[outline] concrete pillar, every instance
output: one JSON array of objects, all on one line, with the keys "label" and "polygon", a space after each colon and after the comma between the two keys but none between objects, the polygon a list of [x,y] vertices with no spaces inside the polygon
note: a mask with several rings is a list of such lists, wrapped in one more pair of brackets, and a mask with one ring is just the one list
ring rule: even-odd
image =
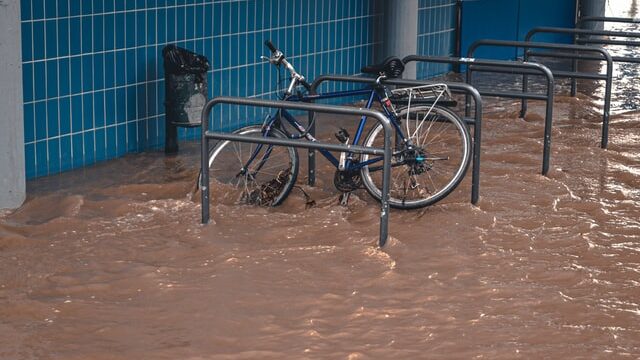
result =
[{"label": "concrete pillar", "polygon": [[20,1],[10,0],[0,0],[0,209],[11,209],[19,207],[24,201],[26,192],[25,179],[24,132],[21,44]]},{"label": "concrete pillar", "polygon": [[[579,11],[581,17],[590,16],[595,16],[600,17],[605,16],[606,4],[606,0],[580,0],[580,7]],[[601,30],[605,27],[603,22],[588,22],[584,24],[583,23],[582,28],[589,29]]]},{"label": "concrete pillar", "polygon": [[[408,55],[412,55],[417,54],[418,22],[418,18],[419,0],[387,0],[385,3],[383,16],[385,23],[383,36],[384,52],[384,56],[396,56],[402,58]],[[416,79],[416,63],[414,62],[408,65],[404,73],[404,78],[412,79]]]}]

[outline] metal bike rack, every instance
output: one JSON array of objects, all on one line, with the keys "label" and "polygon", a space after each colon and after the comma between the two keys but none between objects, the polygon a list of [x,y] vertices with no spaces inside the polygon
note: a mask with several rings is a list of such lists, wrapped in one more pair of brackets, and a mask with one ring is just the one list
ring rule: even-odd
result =
[{"label": "metal bike rack", "polygon": [[[543,154],[542,174],[547,176],[549,169],[551,137],[551,133],[553,114],[554,88],[554,78],[551,70],[542,64],[527,62],[492,60],[469,58],[438,57],[431,56],[409,55],[403,59],[403,63],[414,62],[423,62],[446,63],[458,65],[467,64],[466,82],[472,86],[472,75],[473,71],[482,72],[505,73],[527,75],[541,75],[545,77],[547,81],[547,88],[546,95],[536,93],[516,92],[479,91],[482,96],[523,99],[542,100],[546,102]],[[466,115],[468,116],[470,108],[470,104],[468,99],[465,104]],[[526,102],[521,109],[521,117],[526,116]]]},{"label": "metal bike rack", "polygon": [[[392,152],[391,147],[391,135],[393,131],[390,121],[387,117],[378,111],[341,106],[296,102],[278,101],[232,97],[217,97],[208,101],[204,106],[201,117],[202,134],[201,139],[201,191],[202,223],[207,224],[210,218],[208,157],[209,153],[209,140],[223,140],[284,146],[299,147],[311,149],[323,149],[331,151],[346,152],[383,156],[383,170],[379,240],[379,246],[383,247],[388,239],[389,188]],[[228,104],[320,112],[348,115],[357,115],[370,117],[375,119],[383,126],[384,134],[384,149],[370,147],[307,141],[303,140],[283,139],[266,137],[262,138],[226,133],[209,131],[209,120],[211,109],[218,104]]]},{"label": "metal bike rack", "polygon": [[[475,105],[475,113],[473,118],[464,117],[463,119],[466,123],[474,126],[474,138],[472,168],[472,184],[471,201],[475,206],[479,200],[479,182],[482,116],[482,99],[478,91],[469,84],[452,82],[444,82],[453,93],[461,93],[469,95],[473,98]],[[317,94],[316,90],[322,83],[330,81],[337,82],[356,83],[375,84],[377,79],[356,76],[340,75],[321,75],[315,79],[311,86],[310,94]],[[434,84],[434,82],[402,79],[386,79],[381,82],[386,85],[407,86],[419,86],[423,85]],[[315,181],[315,152],[309,149],[308,158],[308,165],[309,169],[308,180],[309,185],[314,185]],[[309,114],[309,130],[312,135],[315,135],[315,127],[313,120],[314,115],[311,111]]]},{"label": "metal bike rack", "polygon": [[626,23],[640,23],[640,18],[633,18],[611,17],[588,16],[587,16],[578,19],[576,25],[579,26],[586,22],[605,22]]},{"label": "metal bike rack", "polygon": [[[527,61],[529,56],[539,56],[581,60],[595,60],[606,61],[607,65],[606,74],[594,73],[587,73],[572,71],[565,71],[551,70],[555,78],[571,78],[580,79],[605,80],[605,90],[603,116],[601,148],[606,148],[608,143],[608,131],[610,114],[611,100],[613,65],[613,61],[611,56],[608,51],[602,48],[598,47],[579,45],[558,44],[534,42],[518,41],[492,40],[484,39],[474,42],[469,48],[468,53],[468,57],[472,57],[474,52],[478,47],[485,46],[496,46],[522,48],[525,50],[524,57],[524,61]],[[529,50],[534,48],[538,49],[559,50],[564,52],[556,52],[534,53]],[[523,75],[523,92],[527,92],[528,82],[528,75]],[[600,57],[590,56],[575,52],[586,52],[597,53],[601,55]],[[526,110],[526,99],[522,99],[522,107]]]},{"label": "metal bike rack", "polygon": [[[640,41],[618,40],[614,40],[599,38],[588,38],[590,39],[579,38],[580,35],[611,36],[633,38],[640,39],[640,32],[617,31],[603,30],[575,29],[552,27],[535,27],[528,32],[524,41],[530,41],[537,34],[543,33],[562,34],[569,34],[573,35],[573,41],[577,44],[617,45],[636,47],[640,47]],[[616,56],[612,56],[613,62],[635,63],[640,65],[640,59],[634,57]],[[571,96],[576,96],[577,89],[575,77],[571,83]],[[572,60],[572,71],[577,71],[577,60]],[[634,19],[625,19],[629,21]],[[590,60],[599,60],[597,58]],[[640,19],[637,20],[640,24]]]}]

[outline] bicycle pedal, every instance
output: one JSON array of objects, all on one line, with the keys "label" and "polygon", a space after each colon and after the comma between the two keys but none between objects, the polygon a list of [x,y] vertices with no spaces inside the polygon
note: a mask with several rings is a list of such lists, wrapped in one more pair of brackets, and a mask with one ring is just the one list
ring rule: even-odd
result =
[{"label": "bicycle pedal", "polygon": [[351,194],[351,192],[341,193],[339,200],[340,198],[340,205],[343,206],[348,206],[348,202]]},{"label": "bicycle pedal", "polygon": [[349,140],[350,136],[346,129],[342,128],[340,128],[340,130],[336,133],[335,134],[336,139],[340,142],[344,144],[346,144]]}]

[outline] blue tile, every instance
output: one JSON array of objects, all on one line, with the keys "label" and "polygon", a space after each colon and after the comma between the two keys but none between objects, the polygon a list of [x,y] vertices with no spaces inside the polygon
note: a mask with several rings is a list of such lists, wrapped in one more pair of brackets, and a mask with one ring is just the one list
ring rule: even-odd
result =
[{"label": "blue tile", "polygon": [[115,7],[116,11],[121,11],[125,10],[125,4],[126,0],[115,0]]},{"label": "blue tile", "polygon": [[126,100],[127,98],[126,105],[127,103],[126,110],[126,120],[131,121],[135,120],[137,111],[136,88],[135,86],[126,86]]},{"label": "blue tile", "polygon": [[138,150],[138,146],[137,141],[138,141],[137,134],[137,126],[136,121],[132,121],[127,123],[127,152],[135,152]]},{"label": "blue tile", "polygon": [[59,119],[60,127],[59,131],[61,135],[65,135],[71,132],[71,97],[63,97],[59,99],[59,111],[60,115]]},{"label": "blue tile", "polygon": [[105,123],[105,117],[104,96],[104,92],[100,91],[94,93],[94,110],[95,128],[104,127]]},{"label": "blue tile", "polygon": [[104,12],[104,0],[93,0],[93,14],[100,14]]},{"label": "blue tile", "polygon": [[35,136],[34,121],[35,121],[34,106],[33,104],[24,104],[24,139],[25,143],[33,142],[35,140]]},{"label": "blue tile", "polygon": [[88,53],[92,52],[93,27],[92,17],[88,16],[81,18],[82,34],[81,32],[82,53]]},{"label": "blue tile", "polygon": [[90,55],[82,55],[82,90],[85,92],[93,90],[93,57]]},{"label": "blue tile", "polygon": [[25,22],[21,24],[22,46],[22,61],[31,61],[33,58],[33,52],[32,45],[33,47],[32,28],[32,22]]},{"label": "blue tile", "polygon": [[44,5],[45,3],[45,17],[48,18],[53,18],[57,17],[57,5],[55,0],[45,0]]},{"label": "blue tile", "polygon": [[126,87],[116,89],[116,119],[118,123],[124,123],[126,120],[127,98],[126,93]]},{"label": "blue tile", "polygon": [[58,49],[58,55],[60,57],[69,55],[69,36],[70,38],[69,29],[69,19],[59,19],[57,24],[57,28],[58,34],[57,33]]},{"label": "blue tile", "polygon": [[82,30],[80,18],[77,17],[69,19],[70,45],[70,55],[79,55],[82,51],[81,34]]},{"label": "blue tile", "polygon": [[24,102],[28,102],[33,101],[34,95],[33,91],[34,87],[33,78],[34,80],[34,67],[32,63],[25,63],[22,70],[23,90],[23,98]]},{"label": "blue tile", "polygon": [[104,12],[107,13],[113,12],[115,9],[115,5],[114,0],[104,0]]},{"label": "blue tile", "polygon": [[46,63],[46,87],[47,97],[50,98],[58,96],[58,64],[56,60],[47,60]]},{"label": "blue tile", "polygon": [[147,104],[146,97],[147,99],[146,90],[146,85],[142,84],[136,86],[137,98],[137,108],[136,119],[141,119],[146,117],[147,115],[146,106],[147,108]]},{"label": "blue tile", "polygon": [[[125,43],[126,47],[129,48],[136,46],[136,38],[135,34],[136,28],[135,24],[136,22],[135,12],[126,12],[125,15],[125,30],[126,34]],[[129,1],[127,4],[131,3]]]},{"label": "blue tile", "polygon": [[59,139],[50,139],[48,142],[48,174],[52,174],[60,172],[60,146]]},{"label": "blue tile", "polygon": [[95,162],[95,140],[94,135],[95,137],[94,131],[88,131],[83,134],[84,144],[84,160],[86,165],[91,164]]},{"label": "blue tile", "polygon": [[[186,33],[185,24],[186,18],[185,9],[186,8],[182,7],[176,10],[175,26],[176,33],[175,38],[178,41],[185,40]],[[171,19],[169,19],[169,23],[171,23]]]},{"label": "blue tile", "polygon": [[58,70],[59,92],[59,96],[65,96],[70,94],[70,84],[71,78],[69,72],[69,58],[61,58],[58,62]]},{"label": "blue tile", "polygon": [[93,120],[94,120],[93,115],[93,93],[88,93],[83,95],[82,96],[82,101],[83,105],[82,106],[83,110],[82,114],[83,124],[83,129],[85,130],[94,129]]},{"label": "blue tile", "polygon": [[115,63],[116,69],[115,74],[116,86],[122,86],[126,84],[126,51],[119,51],[115,53]]},{"label": "blue tile", "polygon": [[196,28],[198,23],[197,21],[196,12],[196,8],[194,7],[188,7],[185,9],[186,21],[186,29],[185,38],[188,39],[192,39],[196,37],[196,32],[197,34]]},{"label": "blue tile", "polygon": [[117,126],[117,155],[119,156],[123,155],[127,153],[127,130],[126,124],[121,124]]},{"label": "blue tile", "polygon": [[156,35],[158,44],[164,44],[166,41],[166,10],[164,9],[158,9],[157,14],[157,30]]},{"label": "blue tile", "polygon": [[156,88],[155,84],[151,83],[149,83],[145,86],[147,87],[146,91],[147,97],[147,116],[153,116],[157,114],[157,99]]},{"label": "blue tile", "polygon": [[138,120],[136,121],[137,125],[137,150],[139,150],[144,149],[148,147],[147,130],[147,120],[145,119],[143,120]]},{"label": "blue tile", "polygon": [[44,0],[32,0],[32,18],[35,20],[43,19],[45,15],[44,8]]},{"label": "blue tile", "polygon": [[82,15],[91,15],[93,12],[92,4],[93,6],[93,4],[91,0],[83,0],[81,3],[81,11]]},{"label": "blue tile", "polygon": [[104,39],[105,35],[104,26],[104,17],[100,15],[98,16],[93,16],[93,52],[100,52],[104,50]]},{"label": "blue tile", "polygon": [[58,18],[61,18],[69,16],[69,0],[57,0],[57,14]]},{"label": "blue tile", "polygon": [[[157,78],[156,73],[156,58],[157,56],[155,51],[155,47],[148,47],[146,50],[146,60],[147,58],[146,67],[146,81],[149,82],[154,80]],[[157,55],[160,56],[162,55]]]},{"label": "blue tile", "polygon": [[115,49],[115,29],[114,27],[115,17],[112,13],[104,16],[104,50],[107,51]]},{"label": "blue tile", "polygon": [[127,84],[131,84],[135,83],[136,79],[136,53],[135,49],[131,49],[126,51],[126,82]]},{"label": "blue tile", "polygon": [[145,12],[143,11],[140,11],[136,12],[136,37],[135,35],[136,40],[136,44],[137,46],[141,46],[146,45],[146,23]]},{"label": "blue tile", "polygon": [[81,10],[81,0],[70,0],[69,12],[71,16],[75,16],[80,14]]},{"label": "blue tile", "polygon": [[146,56],[146,52],[145,48],[138,48],[136,51],[136,70],[135,83],[145,82],[146,72],[146,63],[147,61]]},{"label": "blue tile", "polygon": [[105,122],[107,126],[112,125],[116,123],[116,107],[115,90],[105,90]]},{"label": "blue tile", "polygon": [[176,13],[175,8],[168,8],[166,11],[166,42],[170,43],[175,41],[176,40],[175,29],[176,17]]},{"label": "blue tile", "polygon": [[107,159],[106,152],[107,152],[106,147],[105,141],[106,141],[105,133],[105,129],[97,129],[95,132],[95,150],[96,148],[95,156],[95,160],[99,162],[99,161],[103,161]]},{"label": "blue tile", "polygon": [[33,24],[33,30],[32,34],[33,40],[33,60],[39,60],[45,58],[45,30],[44,21],[34,21]]},{"label": "blue tile", "polygon": [[71,136],[64,136],[60,138],[60,143],[61,171],[71,170],[73,165],[72,160],[72,153]]},{"label": "blue tile", "polygon": [[48,150],[46,141],[40,141],[35,143],[36,145],[36,177],[44,176],[48,175],[48,166],[47,162]]},{"label": "blue tile", "polygon": [[158,134],[157,123],[158,119],[156,118],[149,118],[147,122],[148,130],[148,146],[152,147],[156,147],[159,145],[160,141],[160,135]]},{"label": "blue tile", "polygon": [[58,99],[47,100],[47,137],[51,138],[59,135],[58,112]]},{"label": "blue tile", "polygon": [[77,94],[82,92],[82,57],[70,57],[70,62],[71,94]]},{"label": "blue tile", "polygon": [[104,60],[103,54],[99,53],[94,55],[93,56],[93,90],[100,90],[104,88],[104,79],[105,75]]},{"label": "blue tile", "polygon": [[36,164],[35,145],[34,143],[25,144],[25,165],[26,175],[27,179],[33,179],[36,175]]},{"label": "blue tile", "polygon": [[114,59],[115,53],[111,52],[105,52],[104,55],[104,88],[108,89],[114,87],[115,83],[115,61]]},{"label": "blue tile", "polygon": [[147,44],[155,44],[156,42],[156,12],[154,11],[147,11],[146,14],[146,24],[147,28],[146,32],[147,36]]},{"label": "blue tile", "polygon": [[36,140],[40,140],[45,139],[47,135],[46,128],[47,124],[46,120],[47,110],[46,101],[39,101],[34,104],[35,124],[35,130]]},{"label": "blue tile", "polygon": [[31,20],[32,16],[31,11],[32,0],[21,0],[20,3],[21,20],[23,21],[27,20]]},{"label": "blue tile", "polygon": [[72,136],[72,156],[73,156],[72,160],[73,168],[78,168],[84,166],[84,149],[83,134],[79,133]]},{"label": "blue tile", "polygon": [[116,157],[117,155],[117,138],[116,129],[118,128],[114,127],[116,126],[106,127],[106,155],[107,159],[111,159]]},{"label": "blue tile", "polygon": [[209,37],[213,36],[213,27],[212,25],[217,21],[213,21],[213,5],[211,4],[206,4],[204,7],[204,18],[201,22],[205,25],[204,28],[204,33],[203,35],[208,38]]},{"label": "blue tile", "polygon": [[125,17],[124,13],[117,13],[115,16],[115,49],[122,49],[126,47],[125,40]]},{"label": "blue tile", "polygon": [[79,132],[83,130],[83,119],[82,121],[83,114],[82,95],[71,96],[71,104],[72,126],[72,132],[74,133]]}]

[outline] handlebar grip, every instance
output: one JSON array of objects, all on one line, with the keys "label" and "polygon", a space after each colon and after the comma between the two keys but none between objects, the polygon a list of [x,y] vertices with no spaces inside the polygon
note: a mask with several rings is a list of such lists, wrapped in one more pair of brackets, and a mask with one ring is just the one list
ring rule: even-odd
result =
[{"label": "handlebar grip", "polygon": [[277,50],[273,43],[269,40],[265,40],[264,44],[269,48],[272,53],[275,53]]}]

